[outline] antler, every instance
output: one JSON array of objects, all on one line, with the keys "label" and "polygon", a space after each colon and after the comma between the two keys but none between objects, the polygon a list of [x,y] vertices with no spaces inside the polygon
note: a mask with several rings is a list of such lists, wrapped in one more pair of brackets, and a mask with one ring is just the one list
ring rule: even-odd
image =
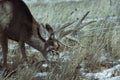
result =
[{"label": "antler", "polygon": [[[59,34],[57,37],[58,40],[59,38],[59,42],[63,45],[69,47],[71,46],[69,46],[64,43],[63,44],[63,39],[67,38],[72,40],[73,41],[77,42],[78,44],[79,42],[79,41],[73,37],[71,36],[68,37],[68,35],[73,34],[79,31],[86,26],[96,21],[92,21],[85,23],[83,23],[83,20],[86,18],[90,11],[86,12],[86,13],[81,19],[76,21],[76,20],[65,24],[60,28],[54,32],[56,33],[54,34]],[[69,28],[72,26],[73,26],[73,28]],[[76,23],[76,25],[72,25],[75,24]],[[67,27],[67,31],[66,29]]]},{"label": "antler", "polygon": [[76,20],[71,22],[66,23],[59,28],[56,28],[58,29],[54,31],[52,28],[52,26],[51,28],[49,24],[43,25],[44,24],[40,24],[40,27],[41,25],[40,30],[43,30],[39,32],[43,32],[41,33],[42,37],[46,37],[50,38],[45,40],[47,40],[46,45],[47,45],[51,44],[51,40],[55,40],[55,42],[56,42],[60,45],[70,48],[72,47],[70,46],[66,44],[65,44],[63,40],[65,39],[69,39],[78,43],[79,43],[79,40],[78,40],[74,37],[69,34],[73,34],[79,31],[86,26],[94,22],[95,21],[86,22],[88,23],[83,23],[83,21],[87,16],[89,14],[89,10],[80,20]]}]

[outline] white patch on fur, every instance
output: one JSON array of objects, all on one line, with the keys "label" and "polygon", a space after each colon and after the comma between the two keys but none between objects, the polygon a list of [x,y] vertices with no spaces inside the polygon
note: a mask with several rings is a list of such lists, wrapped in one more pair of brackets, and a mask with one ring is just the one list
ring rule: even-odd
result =
[{"label": "white patch on fur", "polygon": [[7,26],[8,28],[8,26],[13,15],[12,13],[13,9],[12,11],[13,7],[12,9],[12,3],[8,1],[6,1],[0,4],[0,29],[5,29]]}]

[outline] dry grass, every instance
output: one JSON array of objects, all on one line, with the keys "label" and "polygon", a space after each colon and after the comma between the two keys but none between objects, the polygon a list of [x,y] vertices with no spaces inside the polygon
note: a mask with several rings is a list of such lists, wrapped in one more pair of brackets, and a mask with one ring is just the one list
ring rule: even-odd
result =
[{"label": "dry grass", "polygon": [[[17,70],[6,80],[28,80],[26,79],[33,80],[85,80],[85,78],[79,74],[79,70],[80,68],[78,65],[80,62],[87,61],[85,68],[87,72],[95,72],[100,71],[102,66],[101,65],[102,63],[100,59],[101,55],[106,51],[111,54],[109,55],[111,56],[106,56],[108,57],[106,61],[113,61],[119,59],[120,55],[118,54],[120,53],[119,46],[119,40],[120,36],[119,35],[119,31],[120,25],[117,23],[109,23],[105,21],[103,21],[89,25],[87,25],[91,27],[87,27],[87,30],[85,29],[82,30],[86,32],[80,39],[80,44],[76,43],[73,42],[74,45],[78,45],[72,48],[72,50],[68,50],[71,54],[67,53],[70,57],[71,61],[64,62],[62,59],[59,59],[58,62],[52,62],[49,66],[49,68],[45,69],[41,68],[41,59],[38,59],[42,56],[37,54],[39,53],[33,53],[31,54],[28,50],[28,57],[29,61],[27,63],[22,61],[21,62],[20,54],[19,50],[14,51],[13,50],[11,54],[15,54],[17,56],[9,58],[9,61],[11,61],[15,64],[10,65],[10,70],[11,68],[9,75],[12,71]],[[38,72],[44,71],[44,70],[49,72],[48,76],[44,77],[35,77],[34,74],[36,74]],[[64,51],[68,51],[65,48]],[[83,46],[85,47],[81,47],[81,45]],[[69,42],[72,43],[72,42],[73,41]],[[68,41],[67,43],[69,43]],[[103,30],[104,29],[106,30]],[[79,40],[79,37],[78,38]]]},{"label": "dry grass", "polygon": [[[78,64],[84,61],[88,62],[87,63],[85,67],[86,71],[89,72],[96,72],[101,70],[101,65],[103,61],[112,61],[116,60],[120,58],[120,48],[119,50],[120,44],[120,19],[119,21],[115,23],[109,22],[108,23],[106,19],[105,20],[97,22],[87,26],[80,31],[84,34],[82,34],[82,37],[80,32],[76,33],[77,37],[78,41],[79,39],[80,44],[70,40],[64,40],[69,44],[73,46],[73,47],[69,50],[65,48],[64,51],[68,51],[70,53],[66,53],[65,55],[70,56],[70,61],[65,62],[61,59],[58,60],[58,62],[52,62],[47,69],[43,69],[41,66],[44,62],[40,61],[43,59],[39,53],[35,53],[28,51],[30,50],[27,51],[28,55],[28,59],[29,61],[27,63],[22,61],[20,57],[20,53],[19,49],[14,50],[10,52],[9,58],[8,61],[14,63],[10,65],[10,72],[9,70],[7,74],[11,74],[10,76],[6,77],[1,77],[0,80],[10,80],[85,80],[85,78],[79,74],[79,68]],[[83,14],[87,12],[87,11],[91,11],[91,12],[87,18],[94,18],[99,17],[97,18],[112,16],[120,16],[119,14],[120,9],[119,4],[120,4],[119,0],[114,1],[112,0],[91,0],[93,1],[83,0],[85,1],[77,2],[70,2],[68,3],[64,2],[52,4],[40,3],[35,4],[31,5],[28,4],[33,14],[37,20],[42,22],[45,23],[55,24],[56,23],[63,23],[67,21],[73,21],[77,18],[84,16],[80,14]],[[49,72],[48,76],[44,77],[34,77],[37,72],[45,71],[44,70]],[[100,56],[106,54],[109,53],[109,55],[107,55],[107,59],[102,61]],[[15,73],[11,73],[11,72],[15,70]],[[12,57],[11,56],[11,55],[15,55],[16,56]]]}]

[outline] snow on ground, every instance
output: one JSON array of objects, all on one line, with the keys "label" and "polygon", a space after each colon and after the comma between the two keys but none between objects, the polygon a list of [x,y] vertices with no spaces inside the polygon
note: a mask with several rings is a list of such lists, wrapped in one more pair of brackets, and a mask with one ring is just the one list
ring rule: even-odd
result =
[{"label": "snow on ground", "polygon": [[39,73],[38,73],[34,76],[37,77],[43,77],[48,75],[48,73],[46,72],[41,72]]},{"label": "snow on ground", "polygon": [[109,69],[104,70],[100,72],[94,73],[87,73],[85,74],[84,72],[85,76],[89,79],[93,79],[104,80],[120,80],[120,76],[116,76],[119,75],[120,71],[120,64],[117,65]]},{"label": "snow on ground", "polygon": [[[86,80],[120,80],[120,76],[118,76],[120,73],[120,64],[117,64],[119,65],[114,66],[111,68],[104,70],[100,72],[94,73],[90,72],[92,73],[86,73],[82,72],[82,75],[86,78],[88,79]],[[44,77],[48,75],[50,73],[46,72],[39,72],[34,76],[37,77]],[[46,64],[45,63],[45,65],[46,65]],[[81,71],[80,70],[80,72],[81,72]]]}]

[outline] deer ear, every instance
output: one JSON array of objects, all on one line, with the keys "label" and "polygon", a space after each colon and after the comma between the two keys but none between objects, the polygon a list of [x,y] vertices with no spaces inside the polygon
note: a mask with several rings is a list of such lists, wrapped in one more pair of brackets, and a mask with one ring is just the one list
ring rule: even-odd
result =
[{"label": "deer ear", "polygon": [[45,27],[47,31],[51,34],[54,32],[52,27],[48,24],[47,23]]}]

